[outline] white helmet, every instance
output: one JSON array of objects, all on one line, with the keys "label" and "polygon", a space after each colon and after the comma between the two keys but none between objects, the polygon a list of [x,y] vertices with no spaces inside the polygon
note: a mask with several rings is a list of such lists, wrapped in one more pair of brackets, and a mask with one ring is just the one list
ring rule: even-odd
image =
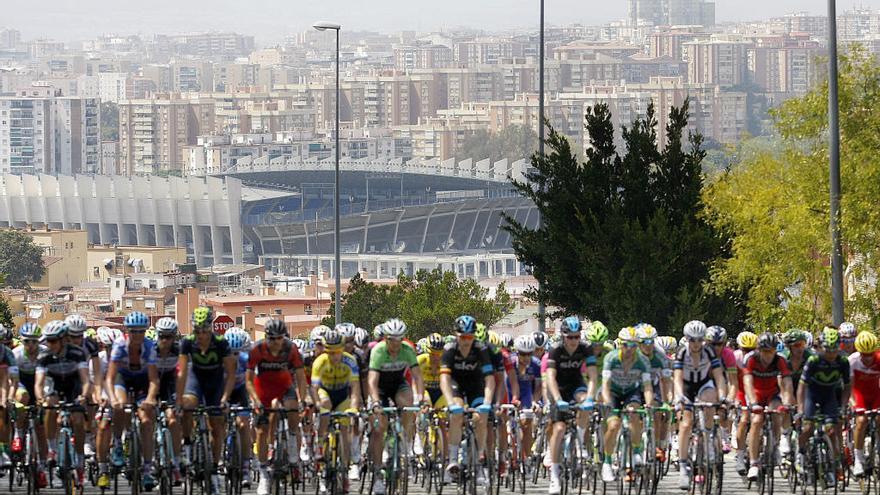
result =
[{"label": "white helmet", "polygon": [[655,327],[650,324],[646,323],[640,323],[635,327],[636,329],[638,339],[641,341],[652,339],[656,339],[658,337],[658,333]]},{"label": "white helmet", "polygon": [[402,320],[395,318],[385,321],[384,328],[384,336],[394,338],[401,338],[405,335],[407,328],[406,324]]},{"label": "white helmet", "polygon": [[83,334],[87,328],[87,323],[84,317],[78,314],[71,314],[64,320],[68,327],[68,334],[72,336],[79,336]]},{"label": "white helmet", "polygon": [[850,322],[842,322],[839,327],[839,332],[840,338],[850,339],[856,337],[857,332],[856,328],[854,324]]},{"label": "white helmet", "polygon": [[351,338],[354,337],[356,328],[354,324],[350,323],[340,323],[335,326],[335,330],[340,333],[343,339]]},{"label": "white helmet", "polygon": [[123,338],[122,332],[117,329],[110,328],[105,326],[102,326],[97,329],[97,337],[99,342],[105,346],[111,346],[117,340]]},{"label": "white helmet", "polygon": [[702,321],[696,320],[692,320],[685,324],[683,331],[684,338],[693,339],[704,339],[705,337],[707,327]]},{"label": "white helmet", "polygon": [[310,340],[317,342],[321,340],[326,332],[330,330],[329,326],[323,325],[318,325],[311,330],[310,335]]},{"label": "white helmet", "polygon": [[515,352],[528,354],[534,352],[536,347],[534,340],[531,335],[521,335],[515,339],[514,344]]}]

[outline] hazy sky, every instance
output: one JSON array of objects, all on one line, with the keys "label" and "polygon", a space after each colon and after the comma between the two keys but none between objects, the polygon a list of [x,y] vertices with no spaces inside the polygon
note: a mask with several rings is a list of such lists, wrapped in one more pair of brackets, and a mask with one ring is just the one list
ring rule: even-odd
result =
[{"label": "hazy sky", "polygon": [[[37,0],[32,3],[13,0],[0,0],[0,26],[16,27],[27,38],[39,36],[65,40],[89,38],[102,33],[168,33],[222,30],[254,34],[259,42],[273,41],[306,28],[315,20],[330,20],[343,24],[343,29],[393,31],[405,29],[428,30],[458,26],[482,27],[487,29],[526,28],[537,25],[538,0],[171,0]],[[627,0],[545,0],[547,22],[556,24],[578,22],[589,24],[598,24],[625,17]],[[826,0],[715,0],[718,21],[760,19],[795,11],[825,12]],[[880,9],[880,0],[838,0],[839,13],[854,6]]]}]

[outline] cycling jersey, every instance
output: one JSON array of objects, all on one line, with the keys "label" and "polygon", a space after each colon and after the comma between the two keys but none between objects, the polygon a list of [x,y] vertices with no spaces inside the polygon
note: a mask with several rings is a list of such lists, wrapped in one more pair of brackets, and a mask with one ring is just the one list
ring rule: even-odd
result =
[{"label": "cycling jersey", "polygon": [[807,361],[800,381],[806,384],[809,388],[818,389],[838,389],[850,383],[850,364],[846,357],[838,355],[832,360],[828,360],[823,357],[816,355],[812,355]]},{"label": "cycling jersey", "polygon": [[87,357],[80,346],[65,344],[58,355],[47,349],[43,350],[38,358],[36,373],[41,373],[51,380],[54,386],[54,392],[59,395],[61,400],[69,402],[75,400],[82,392],[82,386],[79,371],[88,369]]},{"label": "cycling jersey", "polygon": [[359,375],[359,370],[355,357],[348,353],[343,353],[340,363],[333,363],[328,353],[324,353],[315,360],[312,370],[312,384],[320,388],[332,391],[341,390],[349,390],[353,382]]},{"label": "cycling jersey", "polygon": [[122,376],[125,380],[138,378],[147,375],[149,366],[155,366],[156,362],[156,351],[155,346],[152,341],[148,339],[144,339],[140,347],[140,351],[138,355],[132,355],[130,352],[130,341],[127,339],[121,339],[114,342],[110,355],[110,361],[117,364],[117,374]]},{"label": "cycling jersey", "polygon": [[0,369],[9,367],[14,365],[15,359],[12,350],[4,344],[0,344]]},{"label": "cycling jersey", "polygon": [[[534,355],[525,366],[520,366],[517,354],[511,354],[510,361],[514,367],[520,391],[520,400],[523,408],[528,408],[532,407],[534,386],[541,379],[540,368],[540,362]],[[509,379],[506,386],[510,389]]]},{"label": "cycling jersey", "polygon": [[744,376],[745,358],[749,353],[741,349],[734,350],[734,356],[736,361],[737,377],[737,382],[738,386],[737,393],[737,401],[740,406],[745,406],[747,401],[746,401],[744,389],[744,384],[743,380]]},{"label": "cycling jersey", "polygon": [[801,360],[798,366],[794,365],[792,353],[788,347],[779,353],[786,361],[791,371],[792,382],[795,384],[799,383],[801,375],[808,359],[815,354],[809,349],[805,349],[802,355]]},{"label": "cycling jersey", "polygon": [[475,407],[483,402],[486,377],[491,376],[494,370],[488,349],[482,342],[474,341],[467,356],[462,355],[457,341],[446,346],[441,357],[441,363],[440,374],[449,374],[454,383],[455,396],[464,398],[466,404]]},{"label": "cycling jersey", "polygon": [[263,340],[256,343],[249,353],[248,369],[253,371],[256,375],[254,382],[256,390],[261,402],[265,405],[270,405],[273,399],[285,399],[296,400],[296,395],[293,385],[293,374],[304,367],[304,363],[297,347],[289,339],[285,339],[277,355],[271,354],[268,340]]},{"label": "cycling jersey", "polygon": [[853,353],[849,358],[852,388],[852,393],[856,409],[861,409],[874,410],[880,408],[880,351],[876,351],[870,364],[865,363],[860,353]]},{"label": "cycling jersey", "polygon": [[370,353],[369,370],[379,372],[379,380],[380,396],[392,398],[401,388],[407,385],[404,374],[407,370],[418,366],[418,359],[414,349],[405,343],[402,343],[396,357],[392,357],[388,350],[386,341],[382,341],[373,348]]},{"label": "cycling jersey", "polygon": [[223,337],[213,336],[206,350],[202,352],[196,340],[196,335],[192,334],[182,339],[180,347],[180,355],[187,356],[190,362],[190,378],[196,378],[200,384],[206,387],[216,384],[222,388],[222,378],[218,378],[218,372],[222,372],[224,359],[230,354],[228,342]]},{"label": "cycling jersey", "polygon": [[651,381],[651,365],[642,353],[636,350],[634,358],[628,369],[625,365],[621,348],[609,353],[605,358],[603,366],[602,376],[605,383],[609,383],[613,397],[627,396],[642,389],[643,383]]},{"label": "cycling jersey", "polygon": [[591,347],[581,341],[572,353],[567,352],[563,343],[553,347],[548,354],[547,369],[556,369],[556,378],[557,384],[561,387],[568,383],[584,382],[580,371],[583,365],[590,366],[596,366],[598,360]]},{"label": "cycling jersey", "polygon": [[760,352],[754,351],[745,356],[743,374],[752,376],[755,394],[759,405],[766,406],[773,400],[778,398],[780,392],[778,378],[790,377],[791,373],[785,360],[782,356],[775,354],[769,364],[765,365],[761,362]]},{"label": "cycling jersey", "polygon": [[18,381],[20,386],[26,389],[32,401],[34,400],[35,373],[38,366],[38,359],[42,352],[47,352],[47,347],[40,345],[36,348],[36,352],[31,355],[27,354],[24,344],[13,349],[14,365],[9,367],[9,374],[18,376]]},{"label": "cycling jersey", "polygon": [[436,369],[431,365],[431,355],[427,353],[422,353],[417,358],[424,384],[426,389],[436,390],[440,390],[440,363],[438,358]]},{"label": "cycling jersey", "polygon": [[178,361],[180,352],[180,346],[178,342],[173,342],[164,357],[157,346],[155,363],[161,379],[165,379],[166,376],[172,376],[176,374]]},{"label": "cycling jersey", "polygon": [[89,359],[93,358],[98,357],[100,349],[97,342],[93,339],[88,337],[84,337],[81,345],[86,355]]},{"label": "cycling jersey", "polygon": [[665,378],[670,378],[672,375],[671,365],[661,349],[655,348],[652,353],[651,356],[643,355],[650,365],[651,381],[655,390],[659,392],[660,379]]}]

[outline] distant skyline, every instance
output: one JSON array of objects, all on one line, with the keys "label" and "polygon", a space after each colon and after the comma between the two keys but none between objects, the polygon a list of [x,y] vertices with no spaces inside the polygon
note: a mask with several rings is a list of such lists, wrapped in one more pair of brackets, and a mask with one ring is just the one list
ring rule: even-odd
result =
[{"label": "distant skyline", "polygon": [[[444,28],[467,27],[490,30],[529,29],[537,25],[538,0],[372,0],[326,0],[322,2],[281,0],[156,0],[141,2],[121,2],[117,0],[43,0],[35,4],[13,4],[11,0],[3,0],[3,15],[0,25],[20,30],[26,39],[42,37],[67,41],[88,39],[104,33],[135,34],[230,31],[254,35],[259,43],[271,42],[306,29],[316,20],[331,20],[342,24],[344,30],[393,32],[402,30],[433,31]],[[545,0],[547,20],[550,24],[580,23],[594,25],[625,18],[628,0]],[[822,15],[826,9],[826,0],[715,0],[718,21],[760,20],[800,10]],[[856,6],[880,10],[880,0],[838,0],[839,14]]]}]

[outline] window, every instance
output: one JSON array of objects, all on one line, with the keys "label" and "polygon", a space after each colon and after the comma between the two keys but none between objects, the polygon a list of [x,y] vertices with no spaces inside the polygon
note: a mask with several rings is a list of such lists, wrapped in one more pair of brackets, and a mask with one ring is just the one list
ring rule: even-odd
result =
[{"label": "window", "polygon": [[100,268],[98,267],[93,267],[93,276],[95,277],[99,277],[100,275]]},{"label": "window", "polygon": [[126,300],[125,301],[125,305],[126,309],[132,309],[133,305],[133,301],[130,299]]},{"label": "window", "polygon": [[304,307],[304,311],[306,315],[311,315],[313,314],[312,309],[312,305],[310,304],[305,304]]},{"label": "window", "polygon": [[154,290],[158,288],[158,282],[155,280],[150,280],[149,283],[149,288]]},{"label": "window", "polygon": [[116,280],[115,282],[115,286],[116,288],[120,288],[120,280]]},{"label": "window", "polygon": [[145,309],[151,309],[155,310],[156,308],[156,301],[153,299],[147,299],[144,301],[144,305]]}]

